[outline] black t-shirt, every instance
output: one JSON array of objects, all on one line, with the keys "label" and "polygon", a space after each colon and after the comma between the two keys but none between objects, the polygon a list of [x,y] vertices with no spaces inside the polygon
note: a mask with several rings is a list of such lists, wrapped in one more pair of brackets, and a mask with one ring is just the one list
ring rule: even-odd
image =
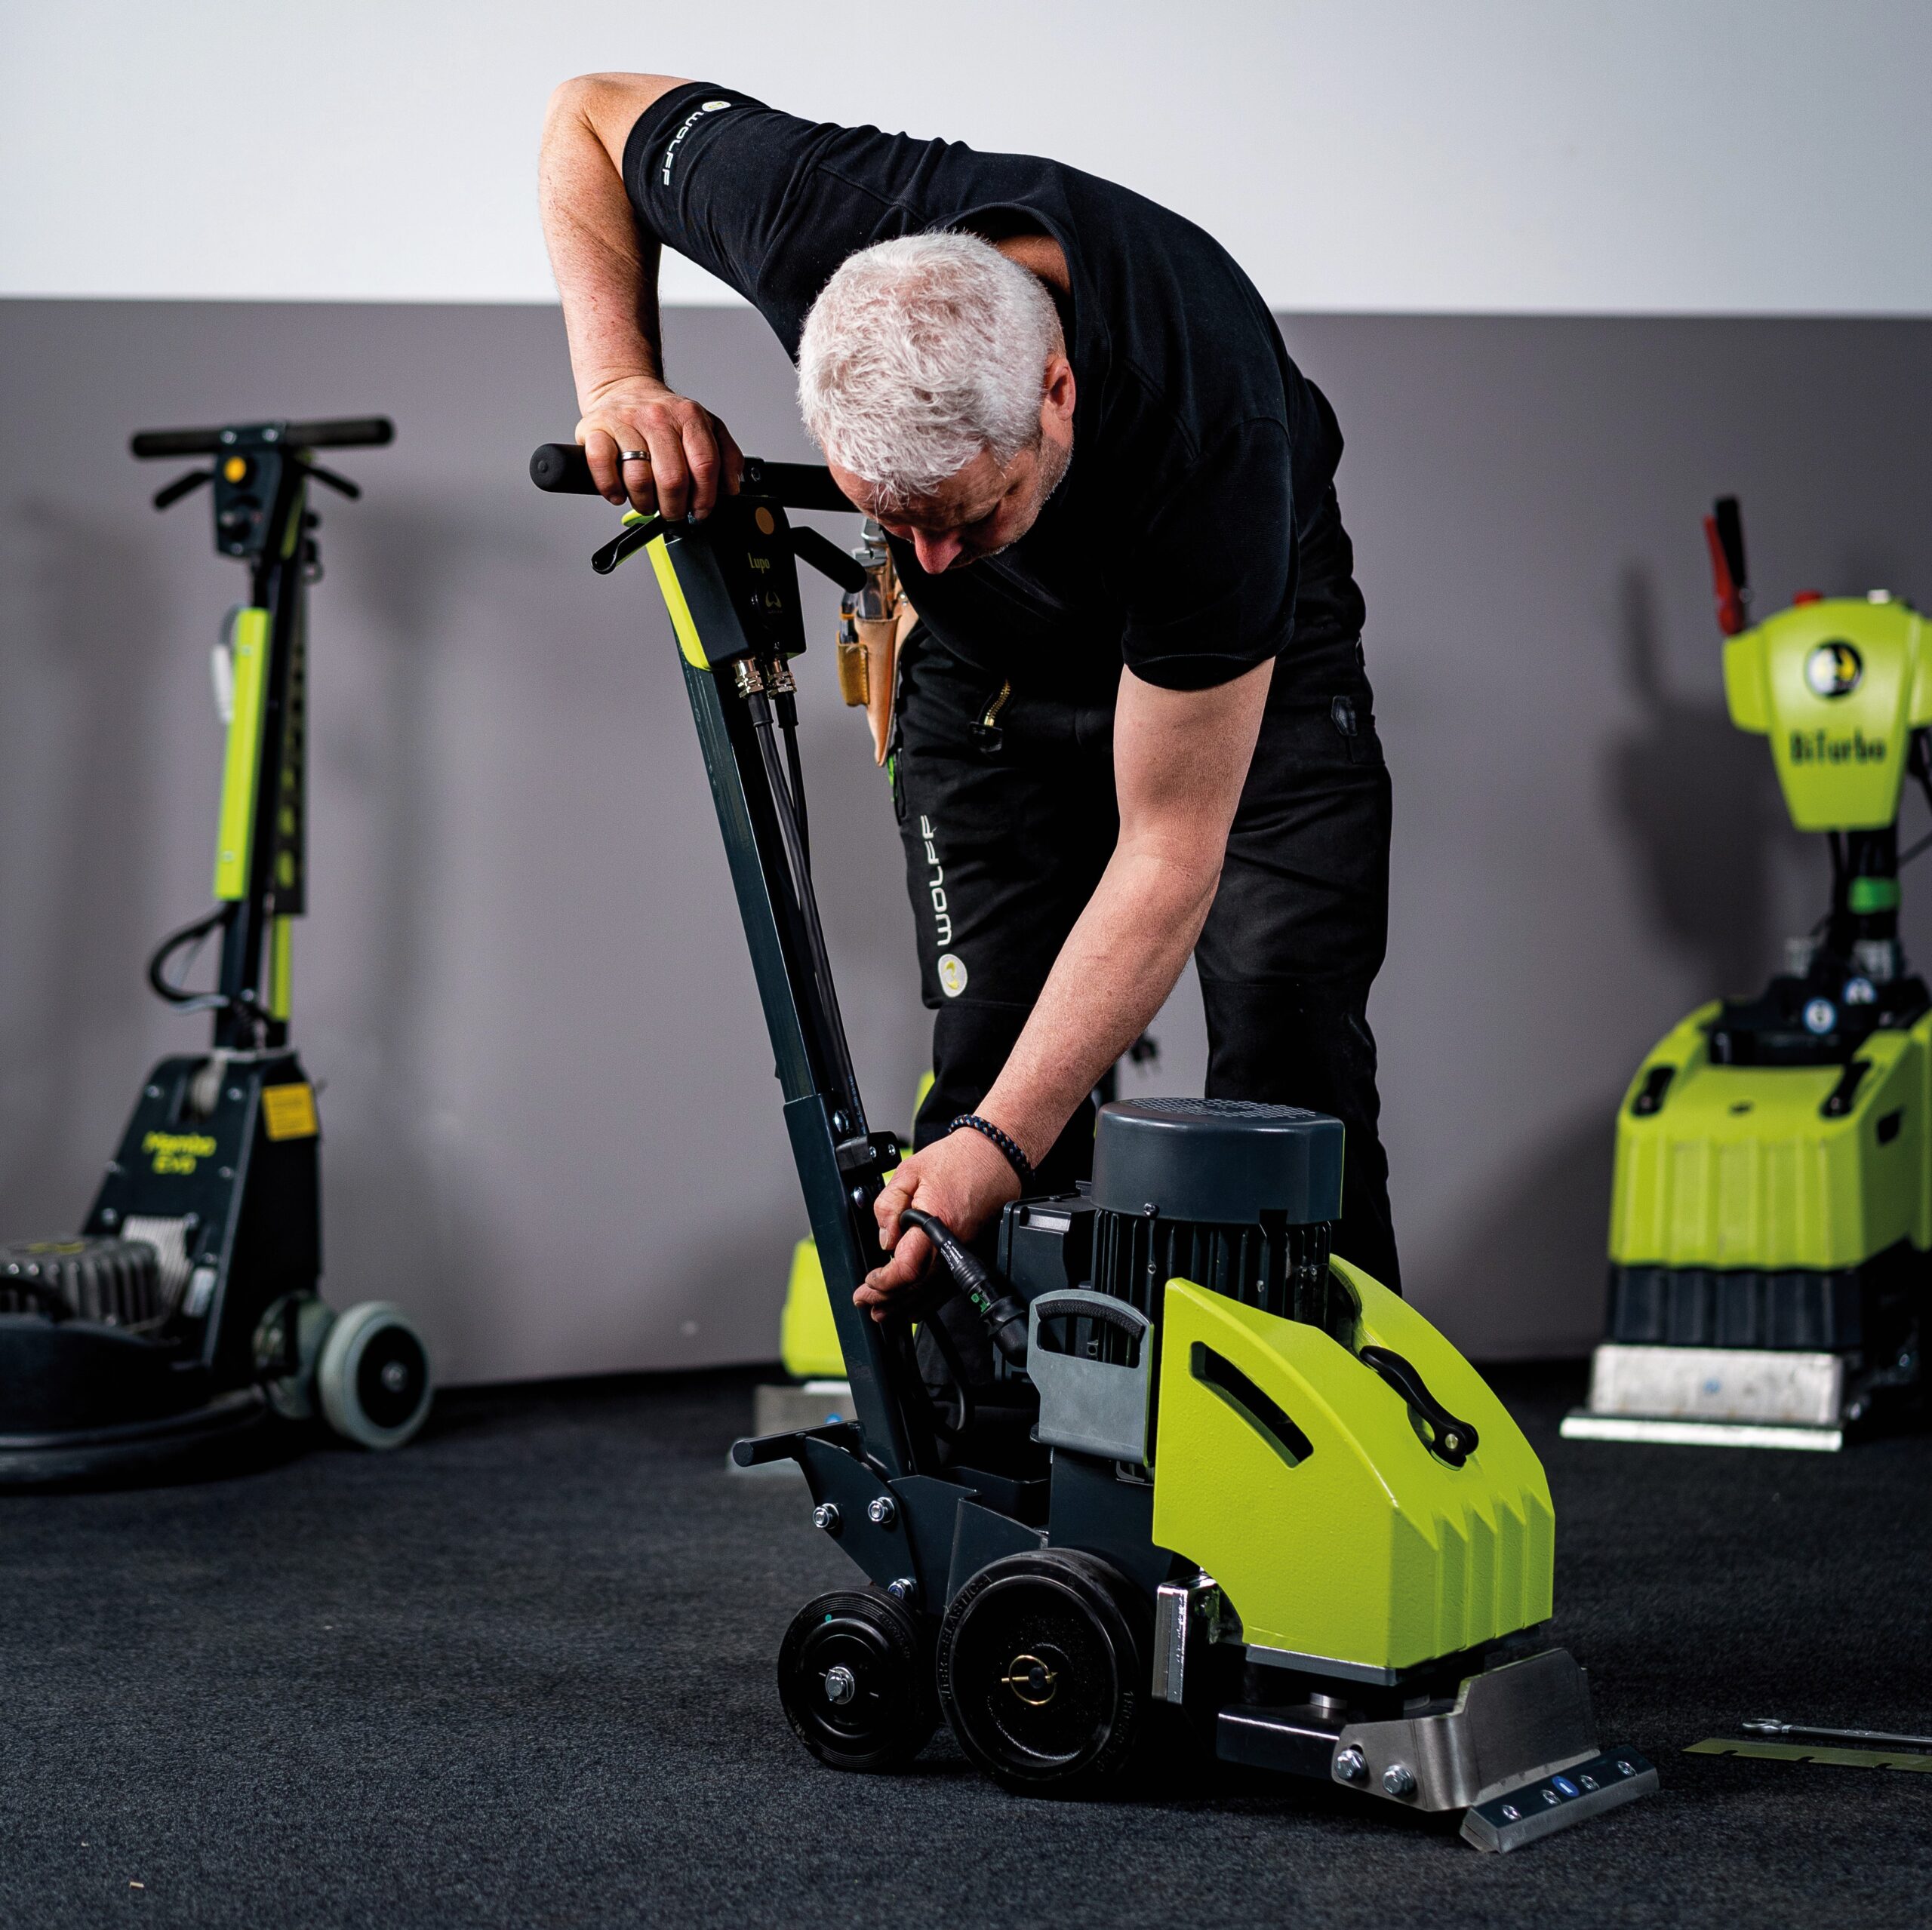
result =
[{"label": "black t-shirt", "polygon": [[1098,697],[1116,685],[1123,662],[1151,683],[1175,689],[1209,688],[1277,656],[1276,691],[1333,679],[1354,666],[1363,611],[1331,483],[1343,445],[1332,409],[1290,358],[1260,295],[1224,248],[1191,223],[1126,189],[1051,161],[795,118],[724,87],[705,82],[674,88],[641,115],[627,140],[623,173],[632,207],[646,230],[740,291],[763,314],[795,361],[807,311],[832,272],[855,250],[905,234],[964,228],[995,239],[1023,231],[1047,233],[1064,250],[1072,288],[1060,305],[1076,386],[1072,459],[1066,477],[1026,535],[1005,552],[934,576],[921,571],[907,545],[894,545],[903,582],[921,615],[954,653],[1016,684]]}]

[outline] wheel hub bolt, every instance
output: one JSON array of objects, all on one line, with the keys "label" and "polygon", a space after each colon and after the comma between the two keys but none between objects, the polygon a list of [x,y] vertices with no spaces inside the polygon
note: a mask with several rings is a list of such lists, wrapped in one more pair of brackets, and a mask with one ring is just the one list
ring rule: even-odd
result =
[{"label": "wheel hub bolt", "polygon": [[1386,1793],[1392,1797],[1404,1798],[1414,1795],[1417,1789],[1416,1779],[1412,1772],[1404,1764],[1392,1764],[1383,1774],[1382,1785]]},{"label": "wheel hub bolt", "polygon": [[818,1504],[814,1510],[812,1518],[814,1527],[829,1534],[836,1534],[839,1529],[841,1520],[839,1511],[835,1504],[828,1502]]},{"label": "wheel hub bolt", "polygon": [[884,1528],[890,1528],[896,1520],[897,1509],[894,1501],[890,1496],[881,1495],[873,1498],[869,1504],[867,1511],[868,1520],[875,1525]]},{"label": "wheel hub bolt", "polygon": [[1342,1779],[1352,1782],[1358,1782],[1367,1779],[1367,1770],[1363,1752],[1358,1746],[1351,1745],[1339,1752],[1334,1760],[1335,1773]]},{"label": "wheel hub bolt", "polygon": [[852,1702],[857,1692],[857,1681],[851,1670],[841,1664],[835,1666],[828,1671],[824,1679],[824,1689],[827,1700],[833,1704],[841,1706]]},{"label": "wheel hub bolt", "polygon": [[401,1361],[392,1361],[383,1366],[380,1373],[381,1383],[385,1390],[392,1394],[398,1394],[403,1391],[408,1383],[408,1375],[407,1369]]},{"label": "wheel hub bolt", "polygon": [[900,1578],[887,1584],[887,1592],[902,1604],[909,1606],[915,1603],[918,1593],[917,1581],[911,1578]]}]

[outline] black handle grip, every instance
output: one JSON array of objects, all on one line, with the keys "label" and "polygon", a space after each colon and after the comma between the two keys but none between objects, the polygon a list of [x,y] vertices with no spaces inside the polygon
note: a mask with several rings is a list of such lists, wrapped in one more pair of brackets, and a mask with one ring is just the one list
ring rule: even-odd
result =
[{"label": "black handle grip", "polygon": [[1369,1345],[1361,1348],[1358,1358],[1383,1379],[1429,1425],[1433,1435],[1429,1450],[1451,1467],[1460,1468],[1479,1446],[1478,1434],[1473,1425],[1454,1415],[1431,1394],[1418,1370],[1404,1357],[1389,1349]]},{"label": "black handle grip", "polygon": [[385,416],[290,423],[284,439],[288,444],[303,448],[386,446],[394,440],[395,431],[392,420]]},{"label": "black handle grip", "polygon": [[[299,448],[386,445],[394,438],[394,423],[385,416],[291,423],[286,425],[281,440],[287,446]],[[130,439],[131,453],[137,459],[150,459],[217,453],[224,448],[223,427],[145,430],[134,434]]]},{"label": "black handle grip", "polygon": [[149,430],[136,432],[130,438],[130,452],[137,459],[151,459],[214,453],[221,447],[220,429],[177,429]]},{"label": "black handle grip", "polygon": [[530,478],[537,487],[548,493],[594,495],[600,493],[590,472],[586,456],[580,446],[573,444],[551,443],[541,445],[532,453],[529,465]]},{"label": "black handle grip", "polygon": [[[777,463],[748,456],[743,466],[741,493],[773,499],[789,508],[851,512],[854,507],[838,489],[827,469],[816,465]],[[528,472],[535,486],[548,493],[586,495],[599,494],[583,447],[574,444],[549,443],[540,446],[531,456]]]}]

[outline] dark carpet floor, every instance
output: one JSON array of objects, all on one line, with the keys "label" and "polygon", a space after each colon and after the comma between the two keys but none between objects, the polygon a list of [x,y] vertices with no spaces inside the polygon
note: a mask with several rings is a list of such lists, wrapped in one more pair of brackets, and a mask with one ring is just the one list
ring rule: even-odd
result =
[{"label": "dark carpet floor", "polygon": [[1907,1926],[1932,1917],[1932,1777],[1683,1756],[1681,1746],[1757,1713],[1859,1726],[1932,1729],[1932,1440],[1878,1443],[1838,1457],[1566,1444],[1555,1438],[1565,1376],[1498,1377],[1549,1464],[1559,1509],[1558,1629],[1592,1670],[1603,1738],[1649,1751],[1665,1778],[1663,1793],[1511,1856],[1488,1857],[1389,1809],[1297,1784],[1241,1781],[1084,1805],[1011,1798],[972,1773],[943,1732],[909,1775],[843,1777],[817,1766],[789,1736],[771,1680],[777,1640],[797,1605],[851,1571],[807,1521],[802,1483],[727,1474],[726,1443],[748,1423],[749,1378],[723,1376],[451,1396],[417,1443],[389,1458],[328,1450],[247,1478],[131,1494],[41,1496],[1,1503],[5,1704],[0,1718],[0,1925],[43,1930],[140,1918],[192,1927],[646,1925],[1175,1926],[1607,1925]]}]

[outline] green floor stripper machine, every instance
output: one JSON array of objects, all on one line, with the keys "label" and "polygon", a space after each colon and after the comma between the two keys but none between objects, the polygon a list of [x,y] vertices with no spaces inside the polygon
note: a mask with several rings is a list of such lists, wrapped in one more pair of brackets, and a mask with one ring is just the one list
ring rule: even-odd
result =
[{"label": "green floor stripper machine", "polygon": [[1737,502],[1724,498],[1707,520],[1730,718],[1740,730],[1767,736],[1786,807],[1797,828],[1826,834],[1832,868],[1829,908],[1809,936],[1788,942],[1786,969],[1755,997],[1718,999],[1696,1010],[1658,1044],[1637,1069],[1617,1117],[1607,1336],[1595,1351],[1588,1403],[1565,1418],[1565,1435],[1606,1440],[1835,1450],[1855,1433],[1910,1422],[1923,1411],[1922,1329],[1932,1270],[1932,996],[1900,951],[1898,817],[1908,774],[1932,801],[1932,635],[1910,605],[1883,591],[1851,599],[1801,592],[1792,607],[1752,625]]},{"label": "green floor stripper machine", "polygon": [[[298,1443],[318,1418],[342,1439],[372,1449],[400,1446],[421,1426],[432,1399],[429,1354],[414,1324],[394,1305],[369,1302],[337,1314],[320,1299],[319,1129],[315,1088],[290,1042],[293,921],[306,911],[306,592],[321,570],[311,481],[353,499],[360,490],[314,459],[316,449],[387,444],[394,431],[385,417],[141,432],[131,448],[142,459],[208,458],[156,493],[157,510],[210,484],[216,550],[248,570],[250,600],[230,613],[214,657],[218,702],[227,721],[211,911],[163,940],[147,967],[152,989],[177,1010],[211,1016],[210,1049],[163,1059],[149,1073],[78,1235],[0,1246],[0,1488],[122,1482],[232,1469]],[[219,960],[212,986],[192,991],[183,982],[199,950],[218,937]]]},{"label": "green floor stripper machine", "polygon": [[[737,1442],[740,1465],[795,1461],[809,1483],[814,1526],[851,1557],[867,1584],[824,1594],[801,1609],[780,1646],[779,1695],[807,1749],[835,1768],[884,1771],[906,1763],[945,1719],[970,1759],[1010,1787],[1038,1793],[1103,1783],[1160,1724],[1187,1721],[1220,1759],[1315,1779],[1407,1811],[1461,1814],[1463,1837],[1486,1849],[1509,1849],[1654,1789],[1655,1771],[1636,1751],[1599,1750],[1583,1670],[1541,1633],[1552,1612],[1553,1513],[1543,1467],[1483,1380],[1413,1308],[1329,1249],[1340,1199],[1343,1129],[1334,1119],[1284,1107],[1162,1098],[1109,1105],[1099,1114],[1091,1185],[1007,1209],[992,1267],[930,1216],[915,1215],[942,1258],[923,1293],[881,1325],[851,1304],[877,1247],[872,1206],[899,1142],[869,1127],[854,1076],[810,874],[792,663],[804,647],[795,562],[860,591],[866,564],[787,518],[787,508],[850,512],[823,469],[749,461],[742,489],[700,525],[629,515],[592,562],[601,573],[644,550],[669,610],[771,1037],[790,1140],[851,1388],[850,1418]],[[596,493],[580,449],[551,444],[532,456],[532,480],[553,492]],[[940,1313],[971,1308],[991,1372],[975,1374]]]}]

